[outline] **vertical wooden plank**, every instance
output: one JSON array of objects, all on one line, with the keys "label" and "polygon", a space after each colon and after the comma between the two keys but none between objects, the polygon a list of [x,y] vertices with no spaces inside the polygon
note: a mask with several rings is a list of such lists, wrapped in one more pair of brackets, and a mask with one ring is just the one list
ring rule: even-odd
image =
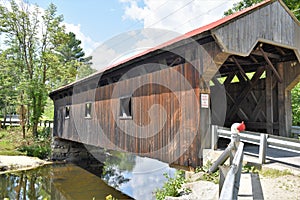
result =
[{"label": "vertical wooden plank", "polygon": [[266,80],[265,78],[266,86],[266,119],[267,133],[269,134],[273,134],[273,126],[274,122],[273,117],[274,116],[273,111],[273,87],[272,85],[273,81],[272,79],[273,75],[272,74],[272,70],[268,69],[266,71]]},{"label": "vertical wooden plank", "polygon": [[[108,108],[107,112],[109,113],[109,117],[110,129],[108,132],[107,138],[109,138],[110,142],[110,146],[113,150],[114,149],[115,143],[116,131],[117,109],[118,111],[117,107],[118,103],[115,97],[114,99],[111,93],[110,94],[111,100],[109,102]],[[109,91],[112,91],[114,87],[112,86],[114,85],[110,85],[109,87]],[[102,133],[105,134],[107,133]]]},{"label": "vertical wooden plank", "polygon": [[148,127],[147,129],[148,123],[148,103],[149,103],[146,96],[143,96],[148,93],[147,87],[148,86],[144,84],[147,82],[147,76],[144,76],[142,80],[143,95],[142,100],[142,105],[143,109],[142,114],[142,124],[144,128],[143,135],[143,140],[142,145],[143,153],[147,154],[148,150],[148,139],[147,141],[148,133]]},{"label": "vertical wooden plank", "polygon": [[[279,81],[278,84],[278,106],[279,124],[279,135],[282,136],[286,137],[287,135],[286,124],[286,120],[285,103],[285,82],[280,83]],[[278,63],[277,65],[277,69],[279,74],[283,79],[284,76],[284,68],[283,63]]]},{"label": "vertical wooden plank", "polygon": [[137,149],[137,153],[141,153],[142,151],[142,141],[141,137],[142,133],[141,129],[142,127],[142,116],[141,116],[143,111],[142,104],[141,90],[140,85],[141,81],[141,77],[139,77],[136,82],[139,87],[137,91],[136,89],[135,98],[136,103],[135,108],[135,112],[134,112],[136,116],[135,119],[137,124],[136,143]]}]

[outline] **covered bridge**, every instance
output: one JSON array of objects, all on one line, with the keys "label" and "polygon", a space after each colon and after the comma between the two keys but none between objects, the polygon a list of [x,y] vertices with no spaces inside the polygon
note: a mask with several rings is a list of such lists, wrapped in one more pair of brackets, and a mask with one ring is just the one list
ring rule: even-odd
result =
[{"label": "covered bridge", "polygon": [[283,136],[289,136],[291,125],[291,104],[290,91],[298,83],[300,76],[300,24],[282,1],[268,0],[254,6],[192,31],[152,49],[96,73],[86,78],[53,91],[50,95],[54,102],[55,111],[53,135],[58,138],[103,148],[129,152],[154,158],[170,163],[189,166],[201,165],[202,148],[210,147],[210,130],[211,124],[230,126],[233,122],[244,121],[248,130],[258,131]]}]

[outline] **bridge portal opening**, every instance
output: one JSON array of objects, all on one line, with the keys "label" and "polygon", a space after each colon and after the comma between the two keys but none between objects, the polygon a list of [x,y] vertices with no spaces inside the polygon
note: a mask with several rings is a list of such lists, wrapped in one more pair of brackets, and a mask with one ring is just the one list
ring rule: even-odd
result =
[{"label": "bridge portal opening", "polygon": [[[294,83],[300,73],[298,60],[293,49],[289,49],[271,44],[263,43],[257,43],[249,56],[231,55],[219,69],[219,74],[215,75],[210,82],[212,97],[222,86],[225,90],[227,106],[225,119],[220,119],[217,112],[212,112],[212,124],[229,127],[236,122],[245,121],[248,130],[252,131],[263,132],[276,135],[286,136],[290,135],[292,111],[291,112],[292,104],[295,107],[291,102],[291,84]],[[294,89],[294,93],[299,92]]]}]

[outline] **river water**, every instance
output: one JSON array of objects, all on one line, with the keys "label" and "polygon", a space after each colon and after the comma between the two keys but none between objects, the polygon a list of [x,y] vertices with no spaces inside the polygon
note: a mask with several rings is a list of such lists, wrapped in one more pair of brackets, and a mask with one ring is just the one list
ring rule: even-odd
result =
[{"label": "river water", "polygon": [[72,164],[59,164],[44,166],[33,170],[10,173],[0,175],[0,199],[8,199],[13,200],[17,199],[66,200],[93,200],[104,199],[110,195],[118,199],[155,199],[153,193],[156,189],[161,187],[166,180],[163,174],[166,173],[173,177],[176,170],[174,168],[170,168],[168,164],[152,159],[116,152],[110,152],[111,156],[106,159],[104,163],[99,163],[99,166],[96,166],[85,168]]}]

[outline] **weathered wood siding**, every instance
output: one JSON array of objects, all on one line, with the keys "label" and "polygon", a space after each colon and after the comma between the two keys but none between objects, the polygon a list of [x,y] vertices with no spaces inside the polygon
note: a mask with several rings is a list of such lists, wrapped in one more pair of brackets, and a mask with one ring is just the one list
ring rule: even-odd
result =
[{"label": "weathered wood siding", "polygon": [[[166,162],[184,165],[191,165],[195,166],[200,164],[200,159],[198,155],[201,147],[200,143],[199,126],[200,113],[199,104],[199,73],[189,64],[184,64],[171,68],[169,68],[146,75],[122,81],[82,93],[75,94],[71,97],[65,97],[55,102],[57,120],[57,137],[84,143],[109,149],[113,149],[135,153],[159,159]],[[120,111],[120,98],[126,96],[132,96],[132,119],[120,119],[119,115]],[[92,102],[92,118],[85,118],[85,102]],[[65,105],[71,105],[69,120],[65,118]]]},{"label": "weathered wood siding", "polygon": [[212,31],[215,36],[223,46],[226,52],[230,52],[234,54],[241,55],[245,56],[250,54],[251,51],[258,41],[267,42],[273,44],[277,44],[280,46],[284,46],[297,49],[298,57],[300,52],[300,35],[299,22],[296,22],[287,11],[282,6],[277,0],[271,4],[267,6],[261,8],[257,10],[253,10],[252,13],[246,15],[242,17]]}]

